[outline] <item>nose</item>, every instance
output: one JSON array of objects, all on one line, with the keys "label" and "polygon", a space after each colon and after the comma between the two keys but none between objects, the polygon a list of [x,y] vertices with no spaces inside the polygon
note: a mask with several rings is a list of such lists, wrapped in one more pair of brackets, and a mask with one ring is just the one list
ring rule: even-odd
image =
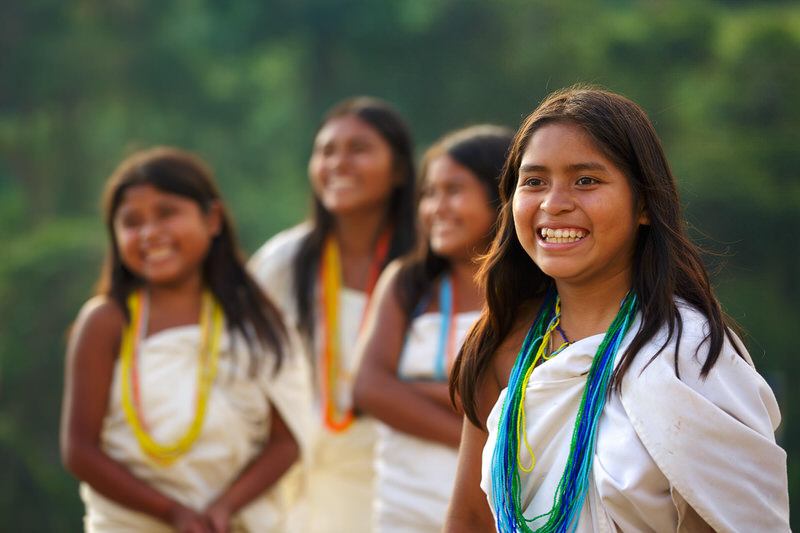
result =
[{"label": "nose", "polygon": [[559,183],[554,183],[546,192],[544,197],[540,205],[541,209],[548,214],[553,215],[569,211],[574,208],[574,201],[571,190],[567,185],[563,185]]},{"label": "nose", "polygon": [[156,237],[159,233],[160,225],[157,220],[148,220],[141,225],[140,230],[140,239],[145,242]]},{"label": "nose", "polygon": [[446,210],[448,202],[447,195],[439,191],[436,191],[431,193],[424,198],[425,210],[431,215],[435,215],[440,214]]},{"label": "nose", "polygon": [[347,164],[348,158],[348,154],[343,150],[336,150],[326,155],[325,163],[327,167],[331,170],[338,170],[342,168]]}]

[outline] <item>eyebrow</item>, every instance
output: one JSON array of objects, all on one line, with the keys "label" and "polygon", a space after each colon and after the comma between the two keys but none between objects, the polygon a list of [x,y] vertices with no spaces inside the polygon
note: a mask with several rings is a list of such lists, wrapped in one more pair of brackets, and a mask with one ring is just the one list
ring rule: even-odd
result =
[{"label": "eyebrow", "polygon": [[[604,165],[598,162],[585,162],[583,163],[579,163],[568,165],[567,169],[572,171],[591,170],[595,170],[606,171],[607,169]],[[547,171],[548,167],[541,165],[522,165],[519,170],[520,173],[527,172],[540,172]]]}]

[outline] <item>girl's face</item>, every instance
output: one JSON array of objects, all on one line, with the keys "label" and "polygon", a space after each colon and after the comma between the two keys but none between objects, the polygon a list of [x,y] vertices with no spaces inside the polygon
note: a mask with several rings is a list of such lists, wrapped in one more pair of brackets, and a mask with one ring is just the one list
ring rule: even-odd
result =
[{"label": "girl's face", "polygon": [[428,166],[418,210],[421,224],[430,241],[431,249],[440,256],[452,259],[472,259],[476,254],[484,252],[489,242],[489,235],[497,213],[489,202],[489,197],[484,184],[468,169],[447,155],[441,155],[431,160]]},{"label": "girl's face", "polygon": [[219,204],[213,204],[208,213],[204,213],[196,202],[188,198],[161,190],[148,184],[130,186],[123,194],[122,199],[113,217],[113,229],[121,261],[128,269],[151,285],[175,285],[190,281],[202,281],[202,267],[213,238],[221,230],[221,213]]},{"label": "girl's face", "polygon": [[637,205],[627,178],[597,147],[585,131],[575,123],[559,122],[542,126],[534,133],[523,152],[512,206],[516,233],[523,248],[543,272],[558,282],[583,285],[602,282],[617,276],[631,276],[632,258],[638,226],[649,223],[645,209]]},{"label": "girl's face", "polygon": [[402,179],[394,167],[391,147],[377,131],[355,115],[344,115],[330,120],[322,127],[316,136],[309,164],[309,175],[313,191],[324,207],[334,215],[344,215],[361,211],[386,210],[392,192]]}]

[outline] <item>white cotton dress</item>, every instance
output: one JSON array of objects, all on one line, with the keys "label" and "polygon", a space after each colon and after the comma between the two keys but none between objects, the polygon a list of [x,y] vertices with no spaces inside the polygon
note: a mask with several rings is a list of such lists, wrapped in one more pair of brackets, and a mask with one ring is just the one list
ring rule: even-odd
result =
[{"label": "white cotton dress", "polygon": [[[789,532],[789,514],[786,454],[775,442],[774,431],[780,420],[779,408],[770,387],[755,370],[749,357],[742,359],[727,341],[714,368],[704,380],[698,376],[702,364],[694,354],[699,345],[701,358],[707,349],[702,344],[708,321],[694,309],[678,301],[683,327],[679,353],[680,380],[675,373],[676,338],[647,366],[667,338],[665,328],[639,353],[623,379],[621,394],[611,393],[601,416],[587,494],[577,526],[576,532],[691,532],[708,531],[729,532]],[[525,405],[526,435],[537,461],[532,473],[520,472],[523,510],[528,519],[549,511],[568,456],[574,424],[588,372],[603,335],[581,339],[535,369],[526,388]],[[491,463],[501,408],[507,391],[503,390],[488,418],[489,437],[483,453],[481,485],[492,507]],[[638,317],[618,351],[623,354],[639,325]],[[521,452],[522,463],[530,465],[530,454]],[[534,530],[540,521],[528,525]]]},{"label": "white cotton dress", "polygon": [[[379,422],[376,456],[375,533],[439,533],[442,529],[447,508],[451,496],[456,470],[458,449],[404,433]],[[398,374],[400,378],[411,381],[428,381],[441,380],[436,364],[443,318],[440,312],[419,314],[410,324],[398,366]],[[467,332],[480,315],[479,311],[456,313],[454,324],[456,347],[462,344]]]},{"label": "white cotton dress", "polygon": [[[303,459],[309,456],[309,431],[311,391],[306,360],[288,351],[280,370],[274,374],[273,357],[266,357],[267,364],[254,376],[248,375],[248,353],[244,338],[237,337],[233,353],[228,332],[220,337],[220,352],[217,375],[212,386],[201,432],[189,451],[169,465],[158,464],[142,450],[124,414],[121,390],[121,362],[115,364],[107,413],[101,431],[101,448],[112,458],[159,491],[195,510],[202,511],[221,494],[251,460],[260,453],[268,439],[273,409],[278,411],[298,443]],[[157,443],[173,442],[184,435],[194,416],[201,334],[199,325],[188,325],[160,331],[142,340],[138,359],[141,407],[150,434]],[[85,530],[92,533],[172,532],[172,528],[148,515],[131,510],[103,496],[86,483],[81,483],[80,494],[86,505]],[[252,533],[285,531],[285,518],[278,490],[269,489],[234,516],[232,531]],[[291,345],[296,347],[299,341],[295,338]]]},{"label": "white cotton dress", "polygon": [[[333,432],[325,426],[320,395],[318,351],[318,340],[305,338],[303,344],[304,356],[313,363],[312,367],[315,396],[311,462],[306,491],[297,502],[292,512],[292,526],[294,530],[312,533],[367,533],[371,531],[374,472],[374,453],[376,438],[375,420],[370,417],[360,416],[343,432]],[[305,223],[276,235],[257,251],[250,260],[249,267],[254,276],[285,314],[289,322],[298,325],[298,314],[293,290],[294,278],[294,260],[300,243],[310,230],[310,225]],[[354,349],[367,299],[365,292],[342,287],[339,300],[340,340],[340,353],[342,369],[338,405],[341,410],[352,407],[352,387],[359,362],[355,357]]]}]

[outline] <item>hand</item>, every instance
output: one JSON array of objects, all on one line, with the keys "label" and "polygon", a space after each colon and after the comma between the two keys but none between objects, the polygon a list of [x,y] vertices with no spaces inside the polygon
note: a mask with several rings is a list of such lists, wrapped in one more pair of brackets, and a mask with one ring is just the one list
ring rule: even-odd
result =
[{"label": "hand", "polygon": [[210,524],[214,533],[230,533],[230,523],[231,513],[229,507],[222,501],[218,500],[206,509],[205,513],[205,517]]},{"label": "hand", "polygon": [[177,505],[170,515],[169,523],[175,528],[178,533],[214,533],[211,523],[206,516],[182,505]]}]

